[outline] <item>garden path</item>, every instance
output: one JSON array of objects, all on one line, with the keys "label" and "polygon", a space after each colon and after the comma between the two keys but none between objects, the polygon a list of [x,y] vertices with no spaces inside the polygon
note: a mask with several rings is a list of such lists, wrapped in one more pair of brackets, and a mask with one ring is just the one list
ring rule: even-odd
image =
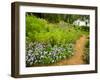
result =
[{"label": "garden path", "polygon": [[55,66],[66,65],[75,65],[84,64],[83,58],[82,57],[84,53],[85,44],[86,42],[86,36],[84,34],[81,38],[80,36],[80,39],[77,40],[75,46],[75,51],[73,56],[68,59],[63,60],[52,65],[54,66],[55,64]]}]

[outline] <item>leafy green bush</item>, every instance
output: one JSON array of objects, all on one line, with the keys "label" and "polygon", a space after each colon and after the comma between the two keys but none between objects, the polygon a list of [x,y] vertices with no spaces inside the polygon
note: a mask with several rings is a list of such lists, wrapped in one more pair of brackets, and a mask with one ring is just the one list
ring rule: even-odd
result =
[{"label": "leafy green bush", "polygon": [[58,26],[60,25],[48,23],[47,21],[43,19],[37,18],[34,16],[27,16],[26,19],[26,36],[28,40],[34,42],[34,41],[45,42],[52,42],[56,44],[60,43],[71,42],[75,42],[75,41],[81,34],[81,32],[77,32],[77,31],[70,27],[69,29],[64,29],[61,27]]},{"label": "leafy green bush", "polygon": [[89,40],[86,42],[85,48],[84,52],[85,51],[83,56],[83,60],[84,60],[86,64],[89,64]]},{"label": "leafy green bush", "polygon": [[81,30],[89,32],[89,26],[81,26]]}]

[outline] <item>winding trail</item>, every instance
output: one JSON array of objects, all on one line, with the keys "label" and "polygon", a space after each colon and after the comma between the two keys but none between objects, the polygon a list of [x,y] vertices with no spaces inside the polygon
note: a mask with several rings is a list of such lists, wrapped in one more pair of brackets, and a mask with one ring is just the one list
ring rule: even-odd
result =
[{"label": "winding trail", "polygon": [[75,65],[84,64],[83,58],[82,57],[84,53],[84,51],[86,40],[87,40],[85,35],[84,35],[80,37],[81,38],[77,40],[75,46],[75,48],[74,55],[68,59],[62,60],[56,63],[52,64],[53,67],[55,64],[55,66],[66,65]]}]

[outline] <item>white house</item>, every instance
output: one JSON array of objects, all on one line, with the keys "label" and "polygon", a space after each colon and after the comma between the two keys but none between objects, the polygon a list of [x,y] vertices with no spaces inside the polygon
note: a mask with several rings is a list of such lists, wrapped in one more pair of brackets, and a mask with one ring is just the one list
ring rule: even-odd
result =
[{"label": "white house", "polygon": [[89,20],[81,21],[83,20],[78,19],[72,23],[74,24],[72,25],[81,26],[90,26]]}]

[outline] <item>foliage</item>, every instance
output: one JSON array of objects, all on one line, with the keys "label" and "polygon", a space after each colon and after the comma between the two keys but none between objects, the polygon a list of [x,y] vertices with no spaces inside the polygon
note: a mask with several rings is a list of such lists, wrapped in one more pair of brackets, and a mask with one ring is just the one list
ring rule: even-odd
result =
[{"label": "foliage", "polygon": [[47,13],[42,13],[44,14],[40,13],[28,13],[26,14],[33,16],[31,15],[38,17],[38,18],[42,18],[46,20],[51,23],[59,23],[60,21],[64,21],[64,22],[72,24],[75,20],[79,19],[83,21],[87,20],[88,18],[88,21],[90,17],[88,16],[90,15],[82,15],[72,14],[74,15],[70,14],[55,14],[51,13],[53,14]]},{"label": "foliage", "polygon": [[83,56],[83,60],[84,60],[86,64],[89,64],[89,40],[88,40],[85,45],[85,50],[83,51],[85,51]]},{"label": "foliage", "polygon": [[33,43],[27,44],[26,53],[26,62],[27,66],[38,65],[42,65],[40,64],[44,65],[43,64],[47,65],[48,64],[54,63],[62,59],[63,59],[67,58],[71,56],[73,52],[73,47],[74,45],[70,43],[70,44],[61,45],[57,46],[59,45],[54,45],[53,48],[51,44],[46,44],[46,45],[41,43],[35,42]]},{"label": "foliage", "polygon": [[51,45],[62,43],[60,44],[64,43],[63,44],[66,42],[70,42],[68,43],[72,42],[76,42],[74,41],[82,34],[81,31],[77,31],[73,29],[75,28],[71,27],[67,27],[67,26],[64,28],[60,27],[59,24],[54,23],[56,24],[49,23],[45,20],[43,19],[37,18],[34,16],[27,16],[26,19],[26,36],[28,41],[30,42],[34,42],[35,41],[47,43],[51,42],[53,44]]},{"label": "foliage", "polygon": [[89,32],[90,31],[88,26],[81,26],[81,30]]}]

